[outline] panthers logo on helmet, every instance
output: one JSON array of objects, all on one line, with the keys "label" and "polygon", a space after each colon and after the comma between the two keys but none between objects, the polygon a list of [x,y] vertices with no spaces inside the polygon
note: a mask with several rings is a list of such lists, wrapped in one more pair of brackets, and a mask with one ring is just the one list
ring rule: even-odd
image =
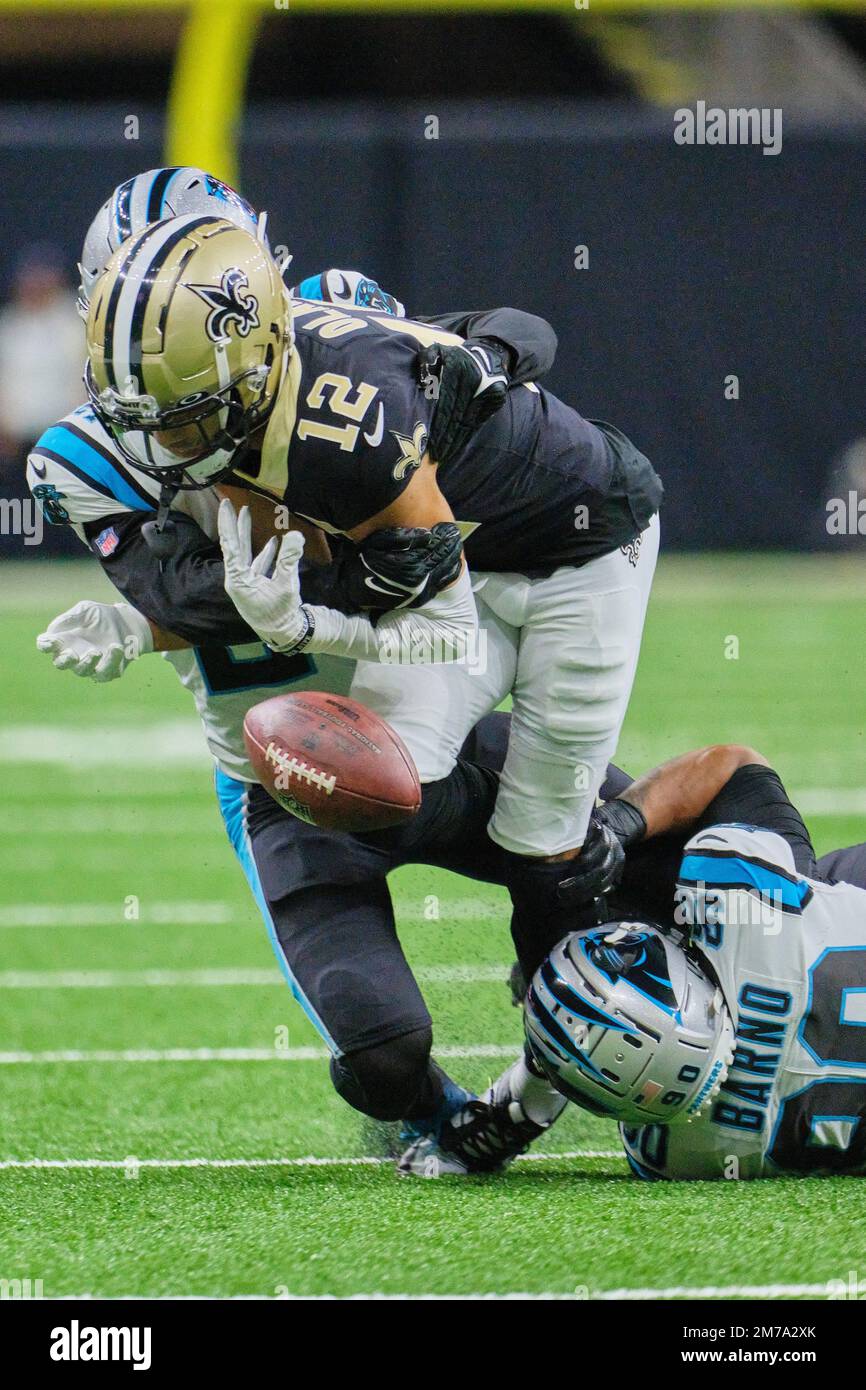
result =
[{"label": "panthers logo on helmet", "polygon": [[238,336],[246,338],[252,329],[261,326],[258,314],[258,301],[252,293],[245,295],[241,292],[249,283],[247,275],[239,267],[231,267],[222,274],[220,288],[204,284],[191,284],[187,286],[212,308],[204,326],[208,337],[215,342],[225,342],[229,339],[228,326],[235,325]]},{"label": "panthers logo on helmet", "polygon": [[[205,174],[204,181],[207,195],[239,209],[248,216],[254,225],[257,219],[257,215],[251,204],[229,185],[210,174]],[[227,213],[231,220],[236,220]]]}]

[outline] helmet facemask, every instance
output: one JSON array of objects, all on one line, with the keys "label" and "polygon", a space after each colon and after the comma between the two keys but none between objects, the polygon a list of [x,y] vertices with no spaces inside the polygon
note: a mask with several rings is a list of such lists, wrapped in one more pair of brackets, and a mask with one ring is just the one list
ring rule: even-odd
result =
[{"label": "helmet facemask", "polygon": [[[270,369],[268,362],[242,371],[217,391],[195,393],[161,409],[152,395],[135,393],[135,381],[128,380],[129,391],[119,392],[110,387],[98,392],[89,361],[85,370],[85,383],[92,408],[109,430],[123,456],[140,471],[161,481],[171,471],[177,472],[179,490],[198,490],[208,487],[231,470],[247,450],[250,438],[264,421],[271,403],[267,389]],[[178,451],[180,440],[172,441],[171,435],[183,436],[183,448]]]}]

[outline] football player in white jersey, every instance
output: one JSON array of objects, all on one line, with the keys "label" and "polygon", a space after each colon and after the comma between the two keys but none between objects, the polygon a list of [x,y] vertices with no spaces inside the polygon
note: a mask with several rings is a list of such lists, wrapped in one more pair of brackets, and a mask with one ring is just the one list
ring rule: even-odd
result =
[{"label": "football player in white jersey", "polygon": [[[500,1167],[490,1114],[501,1114],[504,1133],[522,1113],[551,1124],[569,1100],[618,1122],[629,1165],[639,1178],[701,1179],[863,1173],[866,1159],[866,844],[815,859],[807,829],[775,774],[753,750],[711,750],[679,759],[632,785],[604,808],[628,844],[626,876],[609,903],[613,921],[566,937],[534,976],[526,998],[527,1055],[496,1081],[487,1096],[451,1118],[436,1139],[422,1138],[402,1157],[402,1171],[431,1177]],[[699,762],[707,753],[735,757],[733,774],[703,808]],[[547,1105],[526,1062],[557,1086],[560,1102]]]}]

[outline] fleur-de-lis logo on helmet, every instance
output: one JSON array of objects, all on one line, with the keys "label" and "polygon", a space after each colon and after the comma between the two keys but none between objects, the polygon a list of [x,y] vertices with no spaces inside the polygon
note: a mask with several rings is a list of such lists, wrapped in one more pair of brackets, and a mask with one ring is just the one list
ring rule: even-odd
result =
[{"label": "fleur-de-lis logo on helmet", "polygon": [[243,290],[249,283],[247,275],[238,267],[231,267],[223,273],[219,288],[204,284],[191,284],[187,286],[212,308],[206,320],[205,329],[208,336],[213,342],[225,342],[229,339],[228,326],[234,323],[238,337],[247,337],[251,329],[259,326],[258,301],[252,293],[244,295]]}]

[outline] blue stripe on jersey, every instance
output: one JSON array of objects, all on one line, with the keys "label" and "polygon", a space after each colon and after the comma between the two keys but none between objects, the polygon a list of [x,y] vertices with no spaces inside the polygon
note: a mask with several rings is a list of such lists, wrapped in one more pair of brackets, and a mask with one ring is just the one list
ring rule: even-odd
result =
[{"label": "blue stripe on jersey", "polygon": [[37,454],[41,448],[49,449],[53,458],[67,459],[88,478],[101,485],[101,489],[108,488],[114,498],[134,510],[154,511],[155,501],[137,492],[99,451],[66,426],[60,424],[52,427],[43,433],[33,450]]},{"label": "blue stripe on jersey", "polygon": [[781,871],[775,871],[762,864],[742,856],[686,854],[682,862],[679,877],[684,884],[699,883],[721,887],[757,890],[783,908],[799,913],[811,895],[809,884],[802,880],[793,880]]},{"label": "blue stripe on jersey", "polygon": [[295,291],[295,297],[304,299],[319,300],[323,300],[323,295],[322,274],[311,276],[306,278],[298,285]]},{"label": "blue stripe on jersey", "polygon": [[230,841],[237,855],[261,913],[279,966],[293,995],[323,1039],[332,1054],[336,1057],[343,1055],[311,1002],[304,993],[291,969],[278,937],[277,930],[269,909],[254,856],[246,822],[247,784],[230,777],[218,767],[215,771],[215,787],[221,815]]}]

